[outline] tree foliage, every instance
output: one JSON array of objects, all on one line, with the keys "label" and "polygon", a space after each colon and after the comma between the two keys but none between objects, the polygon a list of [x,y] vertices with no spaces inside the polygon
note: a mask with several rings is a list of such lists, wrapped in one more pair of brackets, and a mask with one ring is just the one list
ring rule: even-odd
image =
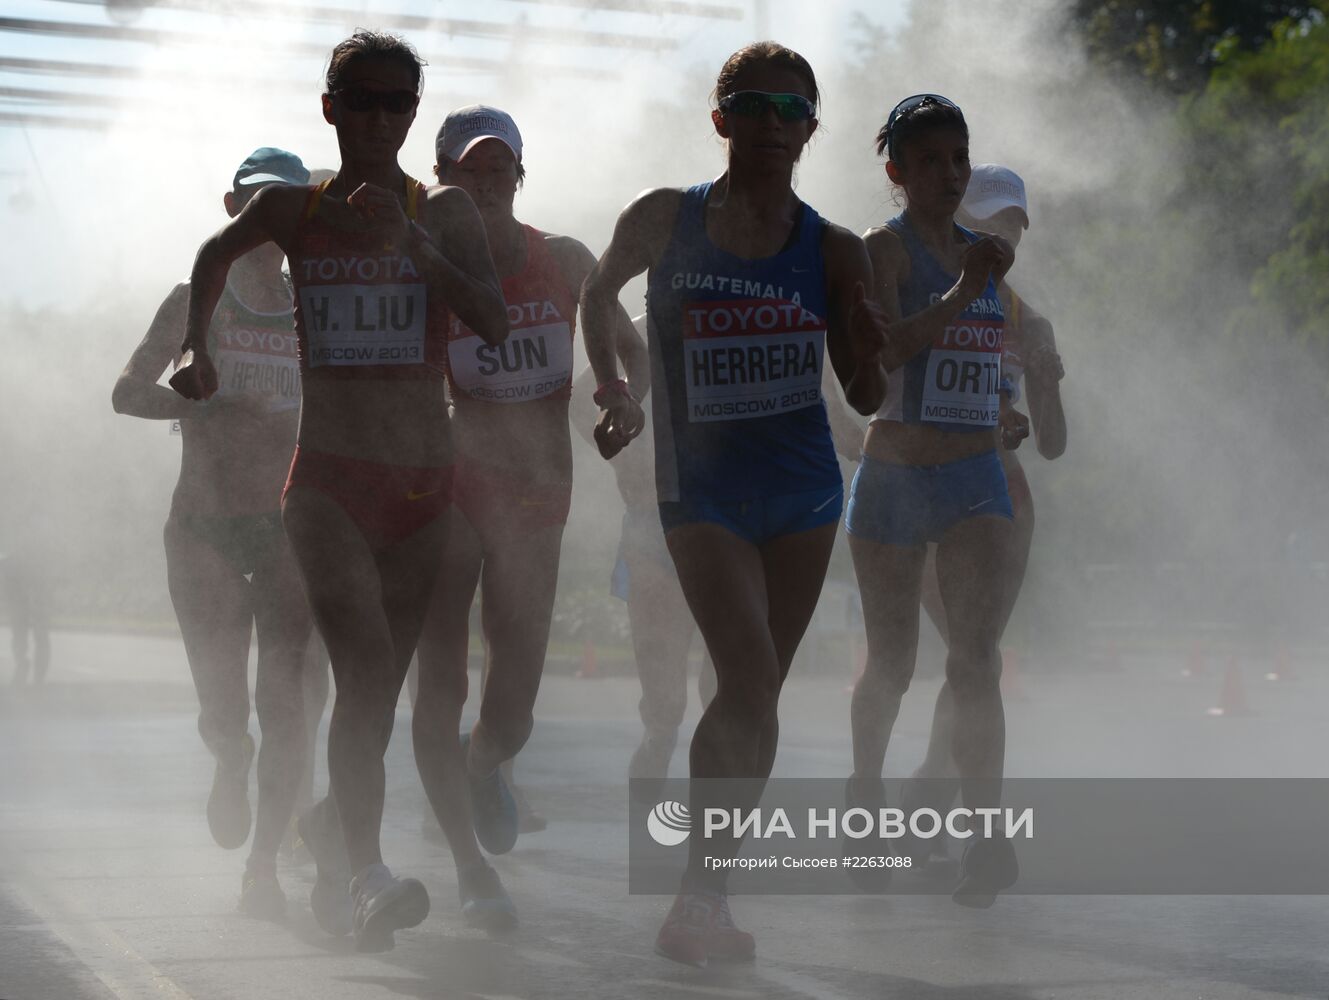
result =
[{"label": "tree foliage", "polygon": [[1253,52],[1271,38],[1286,22],[1301,24],[1321,23],[1325,20],[1326,0],[1135,0],[1074,0],[1070,14],[1074,28],[1083,36],[1091,54],[1103,65],[1147,80],[1170,91],[1183,94],[1203,87],[1209,72],[1235,51]]}]

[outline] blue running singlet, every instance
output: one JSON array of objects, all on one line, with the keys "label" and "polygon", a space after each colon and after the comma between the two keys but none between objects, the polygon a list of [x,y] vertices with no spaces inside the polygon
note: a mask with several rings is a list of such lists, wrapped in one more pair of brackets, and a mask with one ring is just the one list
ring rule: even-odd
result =
[{"label": "blue running singlet", "polygon": [[[990,279],[982,295],[974,301],[927,347],[889,375],[886,400],[874,419],[928,425],[952,432],[989,432],[997,423],[1002,382],[1001,363],[1005,318],[994,282]],[[900,237],[910,258],[910,275],[899,287],[901,314],[906,317],[916,314],[938,301],[957,279],[945,271],[918,236],[904,213],[885,224]],[[978,234],[957,225],[957,229],[971,244],[979,239]]]},{"label": "blue running singlet", "polygon": [[842,486],[821,389],[828,310],[822,244],[825,222],[812,208],[801,203],[793,241],[774,256],[751,261],[716,248],[705,232],[705,208],[713,181],[684,190],[671,240],[648,276],[647,311],[652,372],[657,491],[660,502],[739,501]]}]

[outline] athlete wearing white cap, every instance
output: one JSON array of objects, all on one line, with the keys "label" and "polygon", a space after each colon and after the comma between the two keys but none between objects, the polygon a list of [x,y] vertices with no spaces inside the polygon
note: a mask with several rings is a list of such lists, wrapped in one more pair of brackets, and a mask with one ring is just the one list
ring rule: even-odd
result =
[{"label": "athlete wearing white cap", "polygon": [[[1006,282],[998,289],[1007,319],[1001,366],[1012,390],[1003,401],[1001,419],[1003,447],[999,451],[1007,478],[1014,517],[1010,558],[1005,563],[1003,630],[1014,608],[1025,574],[1034,530],[1034,498],[1015,449],[1031,427],[1039,455],[1050,460],[1061,456],[1066,446],[1068,432],[1058,384],[1064,373],[1050,322],[1028,304]],[[975,165],[957,219],[971,229],[995,233],[1017,246],[1029,222],[1025,181],[1010,168],[994,164]],[[951,686],[947,683],[939,690],[926,758],[915,774],[916,779],[932,779],[913,783],[906,793],[911,806],[947,809],[959,783],[951,750],[955,719]],[[947,620],[937,582],[935,545],[930,547],[924,579],[923,606],[943,637],[948,638]],[[1023,380],[1029,418],[1014,408],[1020,401]]]}]

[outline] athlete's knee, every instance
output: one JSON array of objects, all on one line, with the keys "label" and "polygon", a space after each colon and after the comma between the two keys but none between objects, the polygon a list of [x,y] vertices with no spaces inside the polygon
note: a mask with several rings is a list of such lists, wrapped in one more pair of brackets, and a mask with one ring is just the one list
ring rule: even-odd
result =
[{"label": "athlete's knee", "polygon": [[988,695],[999,689],[1000,675],[1000,658],[995,645],[979,645],[966,648],[953,646],[946,663],[946,677],[956,702]]}]

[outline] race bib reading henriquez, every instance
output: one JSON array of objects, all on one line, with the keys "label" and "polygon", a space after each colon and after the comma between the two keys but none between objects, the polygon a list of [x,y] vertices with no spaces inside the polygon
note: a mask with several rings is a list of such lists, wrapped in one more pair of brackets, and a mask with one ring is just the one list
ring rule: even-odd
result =
[{"label": "race bib reading henriquez", "polygon": [[222,395],[248,393],[257,393],[269,397],[268,411],[277,412],[298,408],[301,396],[298,367],[296,357],[296,335],[291,332],[236,327],[223,329],[216,334],[217,342],[214,358],[218,376],[218,393]]},{"label": "race bib reading henriquez", "polygon": [[370,285],[315,285],[301,288],[301,306],[309,347],[308,366],[343,365],[399,365],[424,363],[426,288],[421,284],[374,284]]},{"label": "race bib reading henriquez", "polygon": [[821,377],[826,330],[825,320],[804,309],[801,305],[784,300],[752,299],[711,302],[688,302],[683,309],[683,353],[689,422],[702,422],[772,416],[821,403]]}]

